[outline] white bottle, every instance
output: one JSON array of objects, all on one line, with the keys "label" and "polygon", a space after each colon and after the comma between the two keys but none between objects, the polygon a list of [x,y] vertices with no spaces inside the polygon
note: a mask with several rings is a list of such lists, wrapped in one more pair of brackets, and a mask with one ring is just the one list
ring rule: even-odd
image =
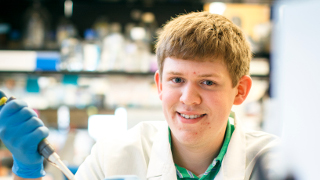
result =
[{"label": "white bottle", "polygon": [[83,53],[82,52],[82,48],[81,44],[79,40],[75,38],[66,38],[68,39],[64,39],[61,44],[61,49],[60,51],[61,55],[61,59],[60,70],[77,71],[79,71],[83,70],[83,64],[82,57]]},{"label": "white bottle", "polygon": [[100,60],[100,47],[99,43],[96,39],[96,35],[95,31],[91,29],[87,29],[85,32],[85,40],[83,44],[83,69],[86,71],[93,71],[97,70],[98,64]]},{"label": "white bottle", "polygon": [[118,23],[112,23],[110,29],[110,34],[103,39],[103,46],[101,58],[101,62],[99,66],[99,70],[106,71],[110,70],[119,71],[123,71],[124,69],[124,57],[125,59],[124,52],[124,45],[125,41],[124,37],[121,33],[121,25]]}]

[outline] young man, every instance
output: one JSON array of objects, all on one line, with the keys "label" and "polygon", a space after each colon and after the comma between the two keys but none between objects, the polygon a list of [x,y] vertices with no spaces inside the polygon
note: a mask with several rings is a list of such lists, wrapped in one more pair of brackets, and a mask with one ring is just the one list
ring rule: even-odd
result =
[{"label": "young man", "polygon": [[[202,180],[223,179],[250,179],[257,157],[265,153],[276,144],[277,138],[266,133],[254,131],[245,131],[241,126],[241,122],[235,118],[230,117],[232,106],[241,104],[246,98],[251,88],[252,80],[248,75],[251,53],[249,46],[241,30],[225,17],[205,12],[196,12],[176,17],[165,25],[157,43],[157,54],[159,70],[155,74],[155,81],[157,85],[159,97],[162,101],[166,122],[144,122],[131,129],[121,137],[117,137],[112,141],[98,142],[93,148],[91,154],[80,167],[76,175],[77,180],[102,179],[116,175],[136,175],[142,180],[153,180],[198,179]],[[37,178],[42,176],[43,169],[40,165],[41,157],[26,157],[28,153],[21,150],[28,145],[17,145],[11,136],[5,133],[0,133],[1,137],[12,152],[16,162],[12,172],[23,178]],[[26,109],[24,104],[16,100],[7,104],[0,113],[0,124],[7,119],[15,120],[19,117],[27,117],[27,112],[19,114],[19,108]],[[47,136],[47,132],[33,115],[29,115],[28,125],[39,124],[33,127],[34,132],[40,129],[36,136],[42,138]],[[1,130],[14,130],[10,125],[0,125]],[[28,148],[28,152],[35,156],[37,155],[35,148]],[[31,146],[37,146],[39,140],[35,139]],[[31,165],[30,161],[36,161],[35,165]],[[14,107],[16,112],[12,116]],[[30,131],[27,135],[32,137]]]}]

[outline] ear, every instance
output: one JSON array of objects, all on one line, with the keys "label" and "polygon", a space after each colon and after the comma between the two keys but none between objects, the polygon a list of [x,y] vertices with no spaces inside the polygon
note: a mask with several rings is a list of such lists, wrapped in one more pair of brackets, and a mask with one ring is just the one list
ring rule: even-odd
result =
[{"label": "ear", "polygon": [[245,100],[248,95],[252,85],[252,80],[250,76],[246,75],[242,76],[239,81],[237,87],[236,85],[237,91],[237,95],[235,97],[233,105],[238,105],[242,104],[244,100]]},{"label": "ear", "polygon": [[159,70],[158,70],[155,72],[154,79],[157,87],[158,93],[160,100],[162,100],[162,87],[161,78],[159,72]]}]

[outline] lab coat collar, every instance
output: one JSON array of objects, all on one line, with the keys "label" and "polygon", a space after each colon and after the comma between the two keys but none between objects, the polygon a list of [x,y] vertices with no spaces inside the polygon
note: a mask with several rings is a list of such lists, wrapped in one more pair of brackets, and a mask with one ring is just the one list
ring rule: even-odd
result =
[{"label": "lab coat collar", "polygon": [[[234,115],[234,123],[235,129],[232,136],[228,146],[228,149],[223,159],[221,168],[215,179],[218,180],[241,180],[245,178],[246,152],[246,144],[245,135],[242,128],[241,124]],[[147,173],[147,180],[177,180],[175,166],[173,160],[171,149],[169,142],[168,131],[168,127],[166,123],[166,127],[162,127],[157,135],[152,148]]]},{"label": "lab coat collar", "polygon": [[[228,149],[223,159],[221,168],[215,179],[220,180],[241,180],[245,179],[246,159],[246,143],[245,134],[242,126],[240,121],[237,119],[235,115],[234,116],[234,123],[235,129],[232,136],[228,146]],[[232,118],[229,119],[232,120]]]},{"label": "lab coat collar", "polygon": [[168,180],[168,179],[172,180],[176,180],[176,173],[175,166],[173,160],[171,149],[169,142],[169,138],[168,134],[169,134],[167,122],[165,126],[166,127],[161,127],[155,139],[151,152],[150,159],[147,172],[147,179],[150,180]]}]

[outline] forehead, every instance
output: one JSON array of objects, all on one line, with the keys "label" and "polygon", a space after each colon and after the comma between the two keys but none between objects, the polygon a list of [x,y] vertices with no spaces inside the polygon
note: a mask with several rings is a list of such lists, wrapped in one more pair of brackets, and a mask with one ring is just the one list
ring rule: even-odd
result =
[{"label": "forehead", "polygon": [[173,73],[192,72],[193,74],[197,73],[198,74],[219,73],[221,74],[228,73],[227,68],[223,60],[219,58],[212,59],[194,60],[187,60],[176,58],[171,57],[167,57],[164,62],[163,69],[163,73]]}]

